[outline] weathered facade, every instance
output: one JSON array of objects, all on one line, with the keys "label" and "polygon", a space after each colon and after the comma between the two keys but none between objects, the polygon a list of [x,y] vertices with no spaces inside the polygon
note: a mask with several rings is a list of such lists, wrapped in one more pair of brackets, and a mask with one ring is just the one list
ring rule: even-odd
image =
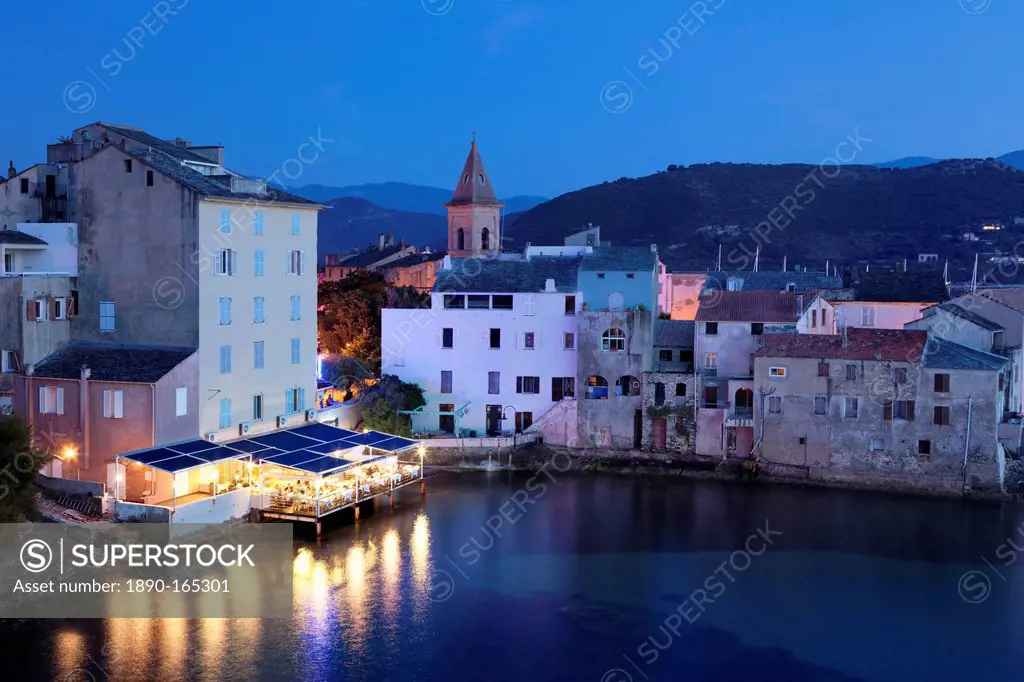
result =
[{"label": "weathered facade", "polygon": [[767,336],[755,359],[757,453],[768,463],[806,472],[811,477],[827,480],[953,491],[965,486],[1000,490],[1005,462],[996,432],[1002,413],[1006,359],[931,337],[924,332],[851,329],[843,336]]},{"label": "weathered facade", "polygon": [[693,374],[680,372],[646,372],[643,379],[642,408],[643,414],[642,448],[646,451],[694,454],[696,444],[696,404]]}]

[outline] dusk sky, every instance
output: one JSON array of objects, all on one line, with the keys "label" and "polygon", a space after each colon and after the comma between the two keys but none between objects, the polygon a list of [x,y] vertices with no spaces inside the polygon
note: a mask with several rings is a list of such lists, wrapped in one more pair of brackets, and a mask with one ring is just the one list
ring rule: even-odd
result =
[{"label": "dusk sky", "polygon": [[334,140],[289,185],[394,181],[451,187],[459,174],[474,128],[498,195],[535,194],[550,196],[622,176],[642,176],[675,164],[710,162],[821,162],[850,134],[869,139],[855,161],[874,162],[905,156],[995,156],[1024,147],[1023,3],[1018,0],[780,0],[708,0],[704,2],[656,0],[331,0],[220,2],[173,0],[153,4],[115,0],[93,4],[65,1],[7,3],[0,33],[9,63],[3,92],[1,157],[20,168],[44,159],[44,145],[82,125],[101,120],[142,127],[157,136],[225,145],[227,166],[247,174],[270,175],[295,154],[300,144],[319,133]]}]

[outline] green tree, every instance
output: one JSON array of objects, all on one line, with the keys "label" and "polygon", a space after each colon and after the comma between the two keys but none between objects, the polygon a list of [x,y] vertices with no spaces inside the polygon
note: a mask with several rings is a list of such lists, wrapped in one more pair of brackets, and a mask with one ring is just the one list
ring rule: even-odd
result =
[{"label": "green tree", "polygon": [[411,419],[409,415],[399,414],[399,410],[413,410],[425,404],[422,388],[416,384],[404,382],[394,375],[385,375],[377,383],[367,388],[360,396],[364,426],[367,428],[397,435],[411,436]]},{"label": "green tree", "polygon": [[50,459],[49,455],[35,451],[32,446],[32,436],[30,427],[21,415],[6,413],[0,415],[0,522],[15,522],[37,519],[39,514],[35,504],[35,477],[41,467]]}]

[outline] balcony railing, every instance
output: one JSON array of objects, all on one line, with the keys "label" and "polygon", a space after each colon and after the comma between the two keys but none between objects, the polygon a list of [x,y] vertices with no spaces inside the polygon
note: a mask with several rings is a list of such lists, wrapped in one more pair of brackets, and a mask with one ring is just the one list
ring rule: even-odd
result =
[{"label": "balcony railing", "polygon": [[657,371],[662,372],[667,372],[692,373],[693,369],[693,364],[690,362],[659,361],[656,363]]},{"label": "balcony railing", "polygon": [[727,409],[730,407],[731,403],[727,401],[716,401],[712,400],[702,399],[700,403],[700,407],[704,409]]},{"label": "balcony railing", "polygon": [[718,367],[703,367],[702,374],[707,377],[718,377]]},{"label": "balcony railing", "polygon": [[732,411],[731,416],[738,418],[753,418],[753,408],[749,406],[736,406]]}]

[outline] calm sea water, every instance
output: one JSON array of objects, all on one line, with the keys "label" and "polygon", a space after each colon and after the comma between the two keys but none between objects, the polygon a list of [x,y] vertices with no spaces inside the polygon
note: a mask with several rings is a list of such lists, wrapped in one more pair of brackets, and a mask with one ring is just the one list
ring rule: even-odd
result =
[{"label": "calm sea water", "polygon": [[770,680],[784,682],[850,680],[997,680],[1024,673],[1024,584],[1015,547],[1024,548],[1024,517],[1017,508],[834,491],[702,481],[561,475],[531,480],[506,473],[478,473],[431,478],[428,498],[406,490],[394,512],[384,506],[361,524],[333,530],[323,542],[296,542],[294,619],[290,620],[141,620],[41,622],[13,631],[0,627],[0,680],[216,680],[592,680],[596,682]]}]

